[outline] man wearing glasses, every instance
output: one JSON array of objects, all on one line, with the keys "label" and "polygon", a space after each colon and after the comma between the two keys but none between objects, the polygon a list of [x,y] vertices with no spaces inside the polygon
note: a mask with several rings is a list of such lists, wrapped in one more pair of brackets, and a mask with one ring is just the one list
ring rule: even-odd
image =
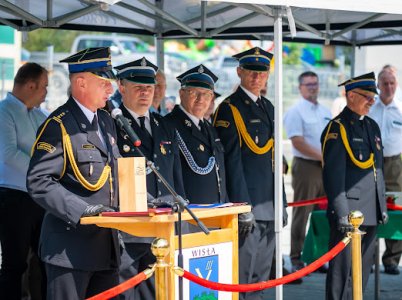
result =
[{"label": "man wearing glasses", "polygon": [[[329,110],[322,105],[318,103],[319,81],[317,74],[311,71],[308,71],[301,74],[298,79],[299,83],[300,99],[285,115],[284,120],[287,136],[291,140],[292,146],[293,156],[291,172],[292,172],[292,185],[294,192],[294,198],[293,202],[317,198],[325,195],[322,179],[321,154],[320,136],[324,128],[331,119],[331,114]],[[304,263],[301,259],[301,255],[304,243],[307,222],[313,206],[293,208],[291,231],[291,242],[290,257],[292,265],[292,273],[304,267]],[[325,266],[320,269],[326,271]]]},{"label": "man wearing glasses", "polygon": [[214,85],[218,78],[208,69],[204,65],[199,65],[178,76],[181,86],[179,93],[181,104],[175,107],[172,112],[165,117],[176,129],[178,139],[185,193],[190,202],[196,204],[219,203],[228,201],[226,190],[224,158],[224,150],[215,130],[209,122],[204,117],[210,105],[214,98]]},{"label": "man wearing glasses", "polygon": [[27,175],[27,188],[31,197],[47,211],[43,221],[40,242],[40,256],[46,265],[47,283],[47,299],[85,299],[117,285],[118,281],[118,268],[120,261],[120,253],[117,230],[102,228],[92,225],[80,225],[80,218],[97,215],[103,212],[114,211],[113,207],[118,205],[117,162],[119,151],[116,142],[117,138],[114,122],[108,113],[100,109],[104,107],[109,96],[113,91],[111,82],[114,78],[111,64],[109,48],[88,48],[61,61],[68,63],[71,83],[71,94],[66,103],[54,111],[38,130],[38,135],[33,147],[33,153]]},{"label": "man wearing glasses", "polygon": [[[333,248],[337,243],[345,237],[345,233],[354,230],[348,221],[348,214],[355,209],[362,212],[364,216],[364,222],[359,229],[365,233],[362,237],[362,274],[363,292],[367,283],[371,268],[374,263],[376,228],[379,223],[386,223],[388,218],[385,200],[385,187],[383,171],[383,147],[380,130],[376,122],[367,115],[374,102],[374,97],[377,93],[374,73],[370,73],[342,82],[346,92],[347,105],[339,115],[326,126],[321,137],[323,160],[323,181],[328,200],[327,216],[329,221],[330,229],[329,249]],[[352,299],[350,245],[329,262],[326,284],[326,299]]]},{"label": "man wearing glasses", "polygon": [[[269,76],[270,63],[273,54],[256,47],[233,56],[240,62],[237,71],[240,80],[240,87],[219,106],[215,115],[214,124],[225,148],[225,163],[227,174],[227,183],[229,198],[232,202],[247,202],[253,206],[252,212],[239,215],[239,280],[241,284],[258,282],[268,280],[275,246],[274,220],[275,216],[274,203],[274,153],[273,149],[274,139],[274,107],[268,100],[260,95],[260,91],[265,86]],[[262,299],[262,292],[240,293],[240,299]],[[285,209],[283,224],[286,225],[287,217]],[[286,202],[284,194],[284,207]]]}]

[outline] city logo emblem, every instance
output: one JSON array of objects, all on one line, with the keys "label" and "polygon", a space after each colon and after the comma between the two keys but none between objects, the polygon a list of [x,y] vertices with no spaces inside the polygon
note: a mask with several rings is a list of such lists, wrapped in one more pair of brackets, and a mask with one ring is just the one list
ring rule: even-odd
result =
[{"label": "city logo emblem", "polygon": [[[196,275],[206,280],[217,282],[219,281],[219,264],[218,255],[212,255],[203,257],[191,258],[189,261],[189,269],[191,273]],[[190,281],[189,292],[190,290],[190,300],[218,300],[218,292],[199,285]]]}]

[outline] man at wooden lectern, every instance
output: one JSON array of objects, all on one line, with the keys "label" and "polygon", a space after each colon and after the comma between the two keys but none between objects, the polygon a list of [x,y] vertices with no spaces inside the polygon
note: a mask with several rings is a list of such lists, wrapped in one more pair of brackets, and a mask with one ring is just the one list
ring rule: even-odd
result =
[{"label": "man at wooden lectern", "polygon": [[[158,113],[150,113],[149,109],[152,103],[156,81],[156,72],[158,68],[146,59],[144,58],[115,67],[118,71],[119,89],[122,96],[122,104],[120,108],[125,118],[127,118],[132,128],[137,134],[141,141],[139,148],[143,153],[148,161],[152,161],[155,167],[180,196],[185,197],[181,169],[178,147],[176,141],[174,128],[168,125]],[[151,251],[151,243],[154,238],[141,238],[122,233],[125,244],[125,250],[122,255],[122,263],[120,269],[120,281],[126,281],[155,262],[155,258]],[[129,290],[122,295],[123,299],[155,299],[154,276],[133,289]],[[151,169],[147,169],[147,192],[155,198],[162,197],[170,193]],[[123,157],[141,156],[124,131],[119,131],[118,136],[118,144],[120,152]]]},{"label": "man at wooden lectern", "polygon": [[27,189],[32,199],[47,210],[43,221],[40,242],[40,257],[45,263],[48,283],[47,288],[47,299],[83,299],[97,294],[118,284],[118,268],[120,261],[120,252],[117,230],[80,224],[80,218],[97,215],[103,212],[114,211],[112,207],[117,205],[117,160],[119,153],[116,141],[117,137],[114,122],[108,113],[100,109],[105,106],[108,97],[113,91],[110,81],[114,79],[111,64],[109,47],[85,49],[61,61],[68,63],[71,83],[71,94],[67,102],[52,113],[39,129],[34,146],[27,177]]}]

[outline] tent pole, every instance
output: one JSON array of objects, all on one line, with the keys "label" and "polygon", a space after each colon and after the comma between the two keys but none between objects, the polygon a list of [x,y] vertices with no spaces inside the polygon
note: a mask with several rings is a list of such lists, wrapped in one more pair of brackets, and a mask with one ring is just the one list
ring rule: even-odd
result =
[{"label": "tent pole", "polygon": [[[164,60],[164,40],[162,36],[163,25],[162,22],[162,15],[161,17],[157,11],[156,13],[159,18],[158,18],[155,23],[156,29],[157,34],[155,34],[155,40],[154,40],[156,55],[156,65],[161,69],[164,71],[164,65],[165,67]],[[163,0],[160,0],[155,2],[156,7],[161,10],[162,8],[163,10]]]},{"label": "tent pole", "polygon": [[[275,151],[274,156],[275,166],[274,170],[275,174],[274,186],[275,204],[275,226],[276,248],[276,277],[278,278],[282,277],[282,242],[283,198],[283,169],[282,160],[283,151],[282,147],[283,113],[283,92],[282,69],[282,8],[274,8],[274,57],[275,63],[274,67],[275,75],[275,110],[274,114],[275,126],[275,142],[274,147]],[[276,286],[276,300],[283,300],[283,285]]]},{"label": "tent pole", "polygon": [[350,76],[351,78],[355,77],[356,68],[355,64],[356,60],[356,30],[353,30],[352,33],[352,43],[351,60],[351,72]]}]

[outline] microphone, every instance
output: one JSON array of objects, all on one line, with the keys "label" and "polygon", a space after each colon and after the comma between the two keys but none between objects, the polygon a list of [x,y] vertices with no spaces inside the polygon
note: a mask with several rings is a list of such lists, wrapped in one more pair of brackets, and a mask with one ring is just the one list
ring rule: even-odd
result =
[{"label": "microphone", "polygon": [[135,147],[139,147],[141,145],[141,141],[130,125],[127,120],[123,115],[121,109],[117,108],[115,108],[111,111],[111,115],[113,119],[115,119],[117,124],[120,128],[122,130],[127,134],[130,140],[134,145]]}]

